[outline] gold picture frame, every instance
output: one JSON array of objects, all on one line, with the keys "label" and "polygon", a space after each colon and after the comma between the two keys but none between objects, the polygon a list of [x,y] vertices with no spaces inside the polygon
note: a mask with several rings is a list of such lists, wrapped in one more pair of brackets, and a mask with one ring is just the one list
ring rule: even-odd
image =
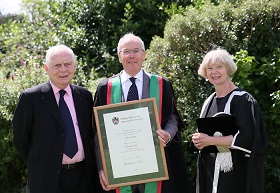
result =
[{"label": "gold picture frame", "polygon": [[113,188],[117,187],[144,183],[158,181],[167,180],[169,179],[165,156],[164,148],[160,142],[157,135],[156,130],[161,128],[158,117],[158,113],[156,105],[155,98],[149,98],[147,99],[137,100],[133,101],[94,107],[94,113],[99,145],[100,149],[103,168],[105,176],[108,182],[108,187]]}]

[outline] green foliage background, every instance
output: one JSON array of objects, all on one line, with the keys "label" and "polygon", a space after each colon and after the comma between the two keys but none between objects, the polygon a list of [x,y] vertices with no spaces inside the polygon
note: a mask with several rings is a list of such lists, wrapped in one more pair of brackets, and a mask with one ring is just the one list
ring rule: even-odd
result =
[{"label": "green foliage background", "polygon": [[238,66],[238,70],[232,79],[238,86],[247,90],[257,99],[261,107],[269,136],[269,147],[267,151],[265,163],[266,168],[267,192],[272,193],[278,193],[280,189],[276,184],[280,182],[280,160],[278,140],[280,136],[280,93],[279,89],[280,85],[280,2],[276,0],[211,0],[176,0],[172,1],[146,0],[141,1],[131,0],[120,0],[116,1],[102,0],[70,0],[66,1],[46,0],[23,0],[23,9],[26,14],[16,15],[0,15],[0,61],[0,127],[0,192],[10,193],[15,192],[24,192],[24,187],[26,183],[26,167],[13,147],[11,122],[18,97],[22,90],[46,81],[47,77],[42,66],[44,59],[45,51],[51,46],[58,44],[66,44],[73,49],[78,59],[78,69],[73,82],[86,87],[94,93],[99,80],[119,72],[121,65],[118,61],[116,51],[117,43],[120,37],[128,32],[133,32],[144,40],[147,49],[147,58],[144,65],[146,69],[163,75],[171,81],[175,90],[179,110],[184,122],[188,126],[183,134],[184,145],[190,178],[194,190],[196,170],[196,154],[188,147],[190,140],[189,135],[195,131],[195,120],[199,115],[202,103],[213,90],[211,85],[197,74],[197,70],[204,54],[213,48],[220,47],[227,49],[233,56]]}]

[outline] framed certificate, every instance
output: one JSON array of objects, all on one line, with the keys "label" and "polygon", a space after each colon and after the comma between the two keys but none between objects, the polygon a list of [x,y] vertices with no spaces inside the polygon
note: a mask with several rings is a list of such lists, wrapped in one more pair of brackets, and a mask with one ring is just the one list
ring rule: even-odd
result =
[{"label": "framed certificate", "polygon": [[158,118],[158,113],[156,105],[155,98],[150,98],[146,99],[138,100],[96,107],[94,107],[94,112],[101,155],[104,173],[108,181],[108,187],[112,188],[155,181],[168,180],[168,174],[164,150],[164,149],[158,138],[156,130],[160,128],[160,124]]}]

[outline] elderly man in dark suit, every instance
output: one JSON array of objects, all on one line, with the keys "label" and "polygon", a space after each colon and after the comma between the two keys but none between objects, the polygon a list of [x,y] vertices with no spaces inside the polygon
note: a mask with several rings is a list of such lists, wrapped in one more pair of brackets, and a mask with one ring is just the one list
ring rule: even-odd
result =
[{"label": "elderly man in dark suit", "polygon": [[26,90],[21,93],[15,112],[13,120],[14,144],[20,155],[27,164],[28,170],[27,192],[36,193],[93,193],[96,187],[98,180],[93,149],[92,144],[94,137],[92,126],[92,115],[93,101],[91,92],[82,87],[70,84],[76,70],[76,60],[73,51],[68,47],[64,45],[57,45],[49,49],[46,54],[46,60],[44,67],[49,77],[49,81]]},{"label": "elderly man in dark suit", "polygon": [[[153,92],[157,96],[158,100],[162,102],[158,107],[160,109],[159,118],[162,127],[157,132],[158,138],[165,148],[165,152],[169,176],[169,180],[157,183],[155,189],[147,191],[146,184],[139,184],[126,188],[132,193],[189,193],[189,183],[182,145],[181,136],[181,132],[184,126],[177,111],[175,104],[175,98],[172,85],[168,80],[159,75],[148,73],[142,69],[142,64],[145,59],[145,49],[143,41],[137,36],[131,33],[128,33],[121,38],[118,44],[118,57],[123,66],[123,71],[116,75],[102,81],[99,85],[95,94],[94,101],[94,106],[100,106],[112,103],[112,101],[124,102],[134,100],[149,98],[153,97]],[[115,191],[108,187],[108,183],[103,171],[100,155],[96,154],[97,160],[100,182],[105,191],[118,192],[122,193],[123,188],[117,188]],[[99,146],[96,145],[96,152],[99,152]],[[97,139],[94,141],[97,143]]]}]

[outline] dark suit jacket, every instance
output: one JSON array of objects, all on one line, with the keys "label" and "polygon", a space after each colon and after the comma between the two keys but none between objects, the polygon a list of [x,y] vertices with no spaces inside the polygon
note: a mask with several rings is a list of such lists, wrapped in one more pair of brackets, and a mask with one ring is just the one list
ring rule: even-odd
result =
[{"label": "dark suit jacket", "polygon": [[[162,117],[161,127],[163,130],[170,120],[171,114],[177,116],[178,128],[179,129],[177,133],[173,139],[168,145],[165,149],[166,158],[170,180],[163,181],[161,193],[188,193],[190,188],[184,155],[181,138],[181,132],[184,126],[177,111],[175,104],[175,98],[173,88],[171,84],[167,79],[163,78]],[[94,106],[99,106],[106,105],[107,87],[108,79],[104,79],[99,85],[95,94],[94,99]],[[147,73],[143,72],[143,86],[142,99],[149,98],[150,94],[149,92],[150,82],[150,78]],[[98,152],[98,148],[96,146],[96,152]],[[101,162],[98,159],[97,162]],[[98,163],[99,166],[102,163]],[[114,190],[110,192],[115,192]]]},{"label": "dark suit jacket", "polygon": [[[21,93],[15,112],[13,120],[13,125],[14,137],[13,141],[16,148],[20,155],[27,164],[28,170],[28,187],[31,193],[56,193],[58,188],[58,184],[60,176],[60,170],[62,162],[64,143],[64,133],[60,116],[59,110],[50,82],[48,82],[28,89]],[[92,94],[84,88],[74,85],[70,85],[71,88],[82,141],[85,155],[85,162],[88,179],[91,182],[90,185],[91,192],[94,192],[95,186],[98,179],[95,163],[93,148],[93,141],[94,135],[92,127],[92,113],[93,103]]]}]

